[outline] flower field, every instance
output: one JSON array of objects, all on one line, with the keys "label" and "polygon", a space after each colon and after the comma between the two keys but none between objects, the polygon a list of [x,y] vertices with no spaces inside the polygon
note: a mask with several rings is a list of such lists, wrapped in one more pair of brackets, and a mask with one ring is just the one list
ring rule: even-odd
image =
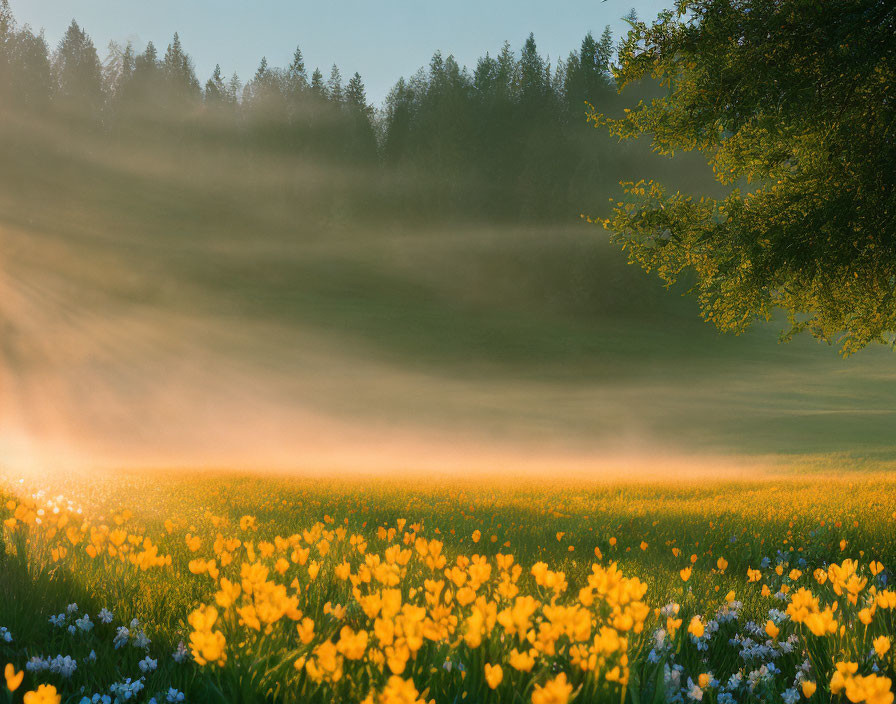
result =
[{"label": "flower field", "polygon": [[602,483],[487,480],[305,479],[202,473],[128,474],[0,484],[0,665],[6,666],[0,701],[21,702],[353,702],[379,704],[490,702],[548,704],[571,702],[893,702],[896,590],[889,589],[896,560],[896,479],[873,473],[787,477],[769,480]]}]

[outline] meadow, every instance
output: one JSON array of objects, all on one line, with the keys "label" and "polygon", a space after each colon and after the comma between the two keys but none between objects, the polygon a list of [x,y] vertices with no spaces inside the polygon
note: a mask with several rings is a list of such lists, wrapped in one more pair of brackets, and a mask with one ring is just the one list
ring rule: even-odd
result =
[{"label": "meadow", "polygon": [[892,702],[896,596],[888,587],[896,554],[896,479],[878,468],[840,472],[801,469],[756,479],[695,477],[607,482],[489,477],[461,480],[443,477],[315,478],[204,472],[127,472],[3,482],[0,569],[0,663],[8,666],[0,700],[35,702],[361,702],[379,704],[430,702],[799,702]]}]

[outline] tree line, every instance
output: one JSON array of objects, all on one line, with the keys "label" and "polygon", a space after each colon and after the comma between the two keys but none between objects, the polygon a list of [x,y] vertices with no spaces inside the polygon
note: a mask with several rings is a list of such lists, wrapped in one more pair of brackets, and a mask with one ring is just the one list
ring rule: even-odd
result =
[{"label": "tree line", "polygon": [[37,119],[54,120],[118,146],[147,141],[185,153],[183,146],[238,149],[251,167],[261,168],[265,154],[296,159],[295,164],[324,163],[381,174],[395,186],[388,193],[391,208],[413,211],[519,218],[573,217],[619,180],[618,167],[632,151],[590,128],[586,120],[586,102],[612,113],[622,105],[609,71],[616,44],[608,27],[598,38],[589,33],[567,58],[552,63],[540,54],[531,33],[517,53],[508,42],[493,56],[487,52],[472,69],[460,66],[453,56],[436,52],[427,66],[396,83],[380,108],[371,105],[359,72],[346,79],[335,64],[326,76],[318,67],[309,72],[299,47],[287,67],[273,67],[263,57],[254,75],[244,83],[237,75],[226,77],[218,64],[204,84],[198,77],[193,62],[176,33],[163,51],[150,41],[143,50],[112,42],[102,57],[87,32],[73,20],[56,47],[50,47],[44,35],[16,23],[7,0],[0,0],[0,108],[7,131]]}]

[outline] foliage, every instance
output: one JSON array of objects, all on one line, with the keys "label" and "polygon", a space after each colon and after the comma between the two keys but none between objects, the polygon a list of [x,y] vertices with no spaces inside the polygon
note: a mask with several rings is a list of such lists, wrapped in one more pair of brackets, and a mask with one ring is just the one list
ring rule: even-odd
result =
[{"label": "foliage", "polygon": [[839,340],[846,355],[874,341],[892,341],[896,324],[896,150],[894,132],[896,109],[896,7],[884,0],[852,0],[832,4],[806,0],[743,2],[739,0],[682,0],[650,25],[637,21],[621,47],[614,75],[620,88],[649,76],[658,79],[668,92],[615,120],[592,108],[590,119],[624,140],[650,133],[655,151],[665,154],[696,148],[706,155],[720,183],[739,186],[724,197],[698,199],[667,191],[656,183],[625,183],[628,198],[616,204],[613,216],[602,222],[629,251],[631,259],[670,282],[692,269],[704,316],[725,331],[743,332],[755,319],[768,319],[778,307],[790,316],[789,336],[804,329],[826,341]]}]

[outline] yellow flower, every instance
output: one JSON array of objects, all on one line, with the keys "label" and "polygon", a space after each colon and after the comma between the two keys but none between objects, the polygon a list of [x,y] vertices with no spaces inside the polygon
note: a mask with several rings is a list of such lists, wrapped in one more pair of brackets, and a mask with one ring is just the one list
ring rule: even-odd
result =
[{"label": "yellow flower", "polygon": [[683,581],[687,582],[690,578],[692,574],[692,567],[687,567],[679,571],[680,576]]},{"label": "yellow flower", "polygon": [[500,684],[503,679],[503,671],[500,665],[495,665],[485,664],[485,679],[491,689],[496,689]]},{"label": "yellow flower", "polygon": [[23,700],[24,704],[60,704],[61,700],[61,695],[57,694],[56,688],[51,685],[44,684],[39,686],[36,690],[25,693]]},{"label": "yellow flower", "polygon": [[510,651],[509,660],[510,666],[519,671],[530,672],[535,664],[535,660],[530,652],[520,652],[515,648]]},{"label": "yellow flower", "polygon": [[701,620],[698,616],[694,616],[691,621],[688,627],[688,632],[696,638],[701,638],[704,634],[705,630],[705,626]]},{"label": "yellow flower", "polygon": [[215,661],[219,666],[223,667],[226,661],[226,640],[222,632],[218,630],[213,632],[204,632],[194,631],[190,636],[190,644],[193,657],[197,664],[204,665]]},{"label": "yellow flower", "polygon": [[567,704],[573,689],[572,685],[567,681],[566,674],[561,672],[555,679],[547,681],[544,686],[535,685],[531,698],[532,704]]},{"label": "yellow flower", "polygon": [[377,699],[377,704],[425,704],[412,680],[405,680],[395,674],[389,678],[386,686],[383,691]]},{"label": "yellow flower", "polygon": [[297,629],[301,642],[306,645],[312,641],[314,636],[314,622],[312,619],[305,617],[301,623],[296,624]]},{"label": "yellow flower", "polygon": [[890,639],[886,636],[882,635],[873,640],[873,646],[876,653],[879,658],[883,658],[889,650],[891,646]]},{"label": "yellow flower", "polygon": [[698,684],[701,689],[706,689],[710,683],[711,679],[709,673],[701,673],[698,677]]},{"label": "yellow flower", "polygon": [[724,573],[727,568],[729,563],[724,557],[720,557],[717,561],[717,566],[720,572]]},{"label": "yellow flower", "polygon": [[775,639],[778,637],[780,630],[774,623],[772,620],[768,620],[765,626],[765,631],[769,636],[770,638]]},{"label": "yellow flower", "polygon": [[[843,662],[836,663],[836,670],[833,675],[830,684],[831,694],[836,695],[840,694],[846,687],[847,678],[852,679],[852,675],[856,673],[858,668],[858,664],[854,662]],[[853,700],[857,702],[862,700]]]},{"label": "yellow flower", "polygon": [[848,678],[845,683],[845,692],[847,699],[851,702],[863,702],[867,704],[892,704],[894,697],[891,687],[891,679],[875,674],[864,676],[859,675]]},{"label": "yellow flower", "polygon": [[478,543],[481,537],[481,531],[477,529],[473,531],[472,538],[474,543]]},{"label": "yellow flower", "polygon": [[815,636],[823,636],[827,634],[833,634],[837,629],[839,624],[833,617],[833,610],[829,607],[823,611],[809,614],[804,621],[808,627]]},{"label": "yellow flower", "polygon": [[804,680],[801,685],[803,694],[805,698],[810,699],[814,694],[817,688],[815,681]]},{"label": "yellow flower", "polygon": [[340,632],[340,639],[337,644],[337,650],[349,660],[358,660],[363,657],[367,647],[368,641],[368,634],[366,630],[361,630],[356,633],[348,626],[344,626]]},{"label": "yellow flower", "polygon": [[15,691],[21,684],[24,676],[24,670],[16,673],[13,665],[9,662],[6,666],[4,671],[7,689],[11,692]]}]

